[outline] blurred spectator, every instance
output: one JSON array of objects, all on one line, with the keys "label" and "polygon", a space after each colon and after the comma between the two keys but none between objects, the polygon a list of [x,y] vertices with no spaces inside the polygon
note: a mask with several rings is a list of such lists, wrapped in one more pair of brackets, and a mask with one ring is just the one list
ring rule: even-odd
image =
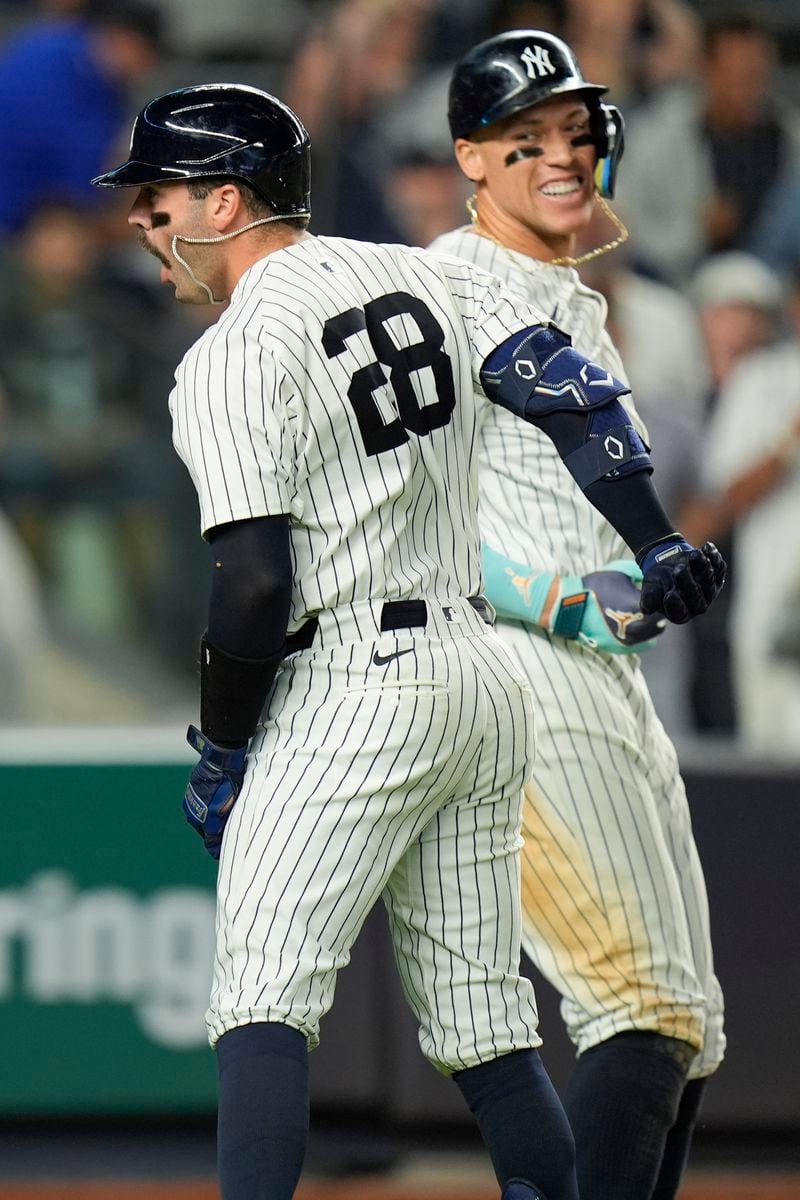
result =
[{"label": "blurred spectator", "polygon": [[0,176],[4,182],[0,198],[0,233],[18,231],[38,204],[51,199],[67,199],[90,206],[98,203],[98,193],[89,183],[106,165],[108,156],[127,121],[127,91],[130,85],[155,66],[162,39],[162,21],[159,9],[147,0],[105,0],[93,4],[86,18],[59,16],[42,18],[10,37],[0,53],[0,109],[4,115],[0,142]]},{"label": "blurred spectator", "polygon": [[223,5],[216,0],[159,0],[159,6],[167,17],[174,53],[182,59],[210,63],[263,61],[286,56],[296,45],[307,19],[304,13],[305,5],[297,0],[270,0],[267,7],[262,0],[226,0]]},{"label": "blurred spectator", "polygon": [[435,238],[461,222],[468,192],[464,185],[464,177],[450,156],[446,162],[435,156],[409,149],[396,163],[386,180],[386,199],[387,209],[404,242],[410,245],[426,246]]},{"label": "blurred spectator", "polygon": [[45,629],[39,589],[32,566],[12,527],[4,515],[0,512],[0,681],[0,722],[34,718],[37,694],[35,686],[45,645]]},{"label": "blurred spectator", "polygon": [[430,6],[419,58],[424,65],[452,67],[456,61],[476,43],[508,30],[530,28],[546,30],[559,35],[563,34],[563,28],[569,0],[434,0]]},{"label": "blurred spectator", "polygon": [[586,78],[599,80],[608,85],[614,102],[629,110],[631,104],[667,83],[692,78],[699,64],[701,44],[701,25],[696,13],[684,0],[591,0],[567,0],[564,37],[573,48]]},{"label": "blurred spectator", "polygon": [[[711,374],[711,386],[707,400],[707,418],[711,418],[734,373],[751,355],[762,352],[780,336],[784,295],[780,280],[760,261],[742,252],[731,252],[710,258],[700,269],[692,282],[691,295],[697,308]],[[731,663],[731,607],[741,573],[731,529],[741,510],[731,496],[708,494],[703,487],[702,464],[707,454],[714,454],[712,433],[709,444],[699,452],[695,495],[689,498],[679,513],[677,524],[687,538],[701,542],[706,536],[715,540],[729,562],[729,582],[710,611],[690,629],[694,663],[692,693],[695,726],[703,733],[734,734],[738,724]],[[751,398],[751,416],[759,415],[762,407],[758,389]]]},{"label": "blurred spectator", "polygon": [[774,94],[775,42],[767,27],[751,16],[722,17],[707,25],[700,86],[677,85],[664,89],[629,123],[625,170],[619,193],[621,208],[631,230],[638,265],[647,272],[680,286],[706,254],[745,245],[768,197],[791,176],[800,161],[800,117],[794,109],[778,102]]},{"label": "blurred spectator", "polygon": [[[431,55],[435,61],[452,63],[477,42],[511,29],[541,29],[566,39],[572,46],[587,78],[596,78],[610,86],[615,102],[627,105],[664,83],[691,76],[696,70],[701,44],[701,25],[696,12],[685,0],[554,0],[494,0],[489,4],[476,0],[443,0],[433,22],[434,42]],[[439,31],[450,34],[446,40]]]},{"label": "blurred spectator", "polygon": [[783,287],[777,275],[756,258],[744,252],[732,251],[711,258],[699,269],[691,283],[690,294],[698,313],[711,374],[712,391],[708,398],[708,409],[714,406],[716,391],[726,380],[741,358],[775,339],[784,301]]},{"label": "blurred spectator", "polygon": [[490,37],[507,30],[530,28],[546,30],[560,36],[563,32],[570,0],[496,0],[488,6],[488,21],[484,37]]},{"label": "blurred spectator", "polygon": [[774,188],[766,200],[751,235],[749,249],[775,271],[780,274],[790,274],[800,268],[800,162],[780,188]]},{"label": "blurred spectator", "polygon": [[433,238],[461,223],[466,213],[465,203],[470,190],[454,158],[452,141],[446,117],[451,65],[430,71],[408,91],[386,105],[377,128],[380,143],[388,161],[383,178],[384,205],[401,241],[411,245],[427,246]]},{"label": "blurred spectator", "polygon": [[730,631],[740,732],[747,746],[758,751],[781,751],[800,756],[800,664],[793,650],[792,621],[796,619],[800,565],[800,541],[797,531],[800,508],[800,276],[794,278],[791,300],[792,336],[767,349],[755,352],[742,359],[723,385],[709,430],[704,476],[707,488],[723,520],[733,523],[736,569],[733,584]]},{"label": "blurred spectator", "polygon": [[173,451],[168,403],[177,364],[207,326],[217,321],[221,310],[216,306],[175,305],[172,288],[159,282],[159,263],[128,239],[127,243],[104,249],[97,291],[102,304],[102,319],[108,338],[122,345],[136,372],[136,408],[148,431],[150,487],[157,481],[160,536],[165,548],[155,586],[153,621],[148,631],[148,642],[165,667],[182,672],[192,665],[206,613],[208,580],[207,546],[196,535],[199,520],[196,492],[187,472]]},{"label": "blurred spectator", "polygon": [[[77,545],[100,547],[116,557],[124,577],[117,624],[142,623],[152,614],[154,583],[160,558],[165,477],[161,464],[168,456],[168,437],[160,438],[151,408],[149,363],[136,342],[123,339],[114,324],[115,301],[100,288],[95,273],[96,249],[94,229],[81,210],[63,205],[43,207],[31,217],[0,275],[0,336],[4,349],[0,369],[7,405],[0,427],[0,499],[33,558],[46,586],[74,589],[89,611],[72,615],[90,622],[98,617],[91,607],[100,601],[97,579],[77,565]],[[77,538],[76,527],[81,531],[70,567],[63,564],[67,534]],[[165,394],[157,402],[165,407]]]},{"label": "blurred spectator", "polygon": [[339,0],[310,34],[290,68],[283,97],[307,125],[313,142],[315,170],[313,232],[380,241],[402,241],[402,233],[386,209],[382,181],[394,163],[378,132],[381,121],[394,99],[405,94],[416,78],[422,58],[423,38],[435,0]]},{"label": "blurred spectator", "polygon": [[[795,670],[800,671],[800,575],[799,573],[790,591],[790,599],[784,614],[779,618],[772,646],[772,655],[787,666],[793,666]],[[796,425],[793,432],[798,436],[798,429]]]},{"label": "blurred spectator", "polygon": [[32,9],[36,9],[39,14],[73,15],[84,12],[88,6],[89,0],[40,0],[33,4],[28,0],[2,0],[0,7],[5,12],[18,13],[23,19],[30,20]]}]

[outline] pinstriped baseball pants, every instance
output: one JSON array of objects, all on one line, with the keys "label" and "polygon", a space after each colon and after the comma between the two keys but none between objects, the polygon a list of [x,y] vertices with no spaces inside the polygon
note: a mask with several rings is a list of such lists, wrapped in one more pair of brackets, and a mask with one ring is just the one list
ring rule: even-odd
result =
[{"label": "pinstriped baseball pants", "polygon": [[502,622],[499,632],[532,687],[536,712],[537,752],[531,782],[526,786],[523,813],[524,847],[522,865],[523,947],[562,996],[562,1015],[579,1053],[622,1031],[645,1030],[684,1040],[697,1049],[688,1074],[693,1078],[711,1074],[724,1058],[723,995],[714,972],[706,891],[676,753],[656,714],[640,669],[633,660],[598,654],[571,643],[539,636],[515,622]]},{"label": "pinstriped baseball pants", "polygon": [[226,829],[218,876],[217,947],[208,1028],[212,1046],[226,1030],[256,1021],[280,1021],[303,1032],[311,1049],[319,1043],[319,1021],[332,1003],[337,970],[348,963],[351,947],[370,909],[381,896],[388,910],[395,954],[405,994],[417,1018],[422,1052],[445,1074],[540,1043],[532,984],[520,976],[519,858],[522,785],[530,774],[533,752],[533,719],[529,689],[498,638],[464,600],[428,603],[427,628],[381,633],[376,620],[380,606],[360,605],[322,615],[313,648],[290,657],[278,677],[265,718],[251,746],[244,785]]}]

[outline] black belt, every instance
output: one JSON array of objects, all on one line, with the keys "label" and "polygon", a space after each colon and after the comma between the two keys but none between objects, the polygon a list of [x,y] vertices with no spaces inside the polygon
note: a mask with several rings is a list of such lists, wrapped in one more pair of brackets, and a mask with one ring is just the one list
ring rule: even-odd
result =
[{"label": "black belt", "polygon": [[[382,605],[380,626],[381,632],[390,632],[398,629],[413,628],[425,628],[428,620],[428,612],[426,602],[422,600],[408,600],[406,601],[387,601]],[[317,618],[309,618],[297,632],[286,635],[285,656],[311,648],[318,628]],[[493,615],[491,607],[482,596],[468,598],[469,603],[487,624],[492,624]]]}]

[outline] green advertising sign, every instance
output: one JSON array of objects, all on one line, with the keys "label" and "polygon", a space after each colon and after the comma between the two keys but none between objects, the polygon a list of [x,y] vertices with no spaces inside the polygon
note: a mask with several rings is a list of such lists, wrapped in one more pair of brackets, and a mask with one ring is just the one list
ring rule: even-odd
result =
[{"label": "green advertising sign", "polygon": [[4,1069],[0,1076],[0,1111],[6,1114],[86,1112],[129,1113],[212,1110],[215,1102],[215,1069],[203,1022],[209,991],[214,938],[214,864],[182,817],[180,800],[187,776],[186,764],[126,763],[0,763],[0,790],[6,822],[0,879],[0,1008],[4,1038]]}]

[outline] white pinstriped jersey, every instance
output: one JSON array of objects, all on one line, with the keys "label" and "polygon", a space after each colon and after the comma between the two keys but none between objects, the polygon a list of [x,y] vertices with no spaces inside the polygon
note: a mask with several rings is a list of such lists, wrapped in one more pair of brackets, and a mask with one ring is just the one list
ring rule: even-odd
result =
[{"label": "white pinstriped jersey", "polygon": [[[496,345],[542,318],[526,304],[502,295],[496,279],[459,260],[440,260],[417,249],[311,237],[262,259],[241,277],[227,310],[184,357],[171,398],[176,447],[190,469],[199,495],[203,531],[239,519],[288,514],[293,558],[292,629],[316,615],[312,645],[286,656],[250,744],[242,789],[225,829],[218,880],[218,940],[207,1028],[212,1043],[233,1027],[258,1021],[281,1021],[301,1031],[313,1049],[341,967],[368,911],[383,898],[406,996],[418,1017],[422,1050],[445,1073],[540,1043],[532,986],[519,975],[519,799],[533,759],[533,715],[529,689],[499,638],[469,602],[481,584],[477,506],[477,434],[480,367]],[[408,627],[383,626],[390,600],[425,602],[403,608]]]},{"label": "white pinstriped jersey", "polygon": [[188,467],[199,495],[203,531],[234,520],[290,513],[295,585],[290,631],[315,612],[363,600],[476,595],[481,584],[476,508],[475,440],[477,375],[486,356],[512,333],[540,321],[539,315],[500,293],[496,281],[459,260],[440,260],[414,249],[321,237],[307,239],[262,258],[240,278],[228,309],[188,352],[178,370],[170,401],[176,448]]},{"label": "white pinstriped jersey", "polygon": [[[537,715],[537,747],[532,780],[525,788],[522,886],[524,949],[563,997],[562,1013],[579,1053],[626,1029],[651,1030],[689,1042],[698,1051],[689,1074],[705,1076],[720,1063],[725,1045],[721,991],[714,975],[705,887],[675,752],[655,712],[636,656],[607,655],[505,620],[497,627],[532,687]],[[481,533],[493,548],[538,571],[580,576],[630,552],[615,531],[586,501],[546,435],[490,405],[479,435]],[[623,366],[605,328],[605,298],[584,286],[573,268],[543,264],[503,248],[465,227],[434,240],[434,252],[460,255],[499,276],[511,295],[526,298],[572,338],[575,349],[625,380]],[[631,396],[622,401],[642,431]]]},{"label": "white pinstriped jersey", "polygon": [[[579,575],[602,566],[605,562],[631,554],[617,533],[581,494],[549,436],[495,406],[490,406],[481,433],[480,459],[487,468],[481,475],[481,523],[484,535],[493,547],[544,572]],[[428,249],[461,257],[500,277],[514,297],[525,297],[571,338],[577,350],[625,381],[625,373],[619,356],[606,331],[607,306],[603,296],[583,285],[574,269],[565,266],[531,270],[532,259],[505,250],[466,227],[438,237]],[[621,399],[640,430],[645,432],[630,394]]]}]

